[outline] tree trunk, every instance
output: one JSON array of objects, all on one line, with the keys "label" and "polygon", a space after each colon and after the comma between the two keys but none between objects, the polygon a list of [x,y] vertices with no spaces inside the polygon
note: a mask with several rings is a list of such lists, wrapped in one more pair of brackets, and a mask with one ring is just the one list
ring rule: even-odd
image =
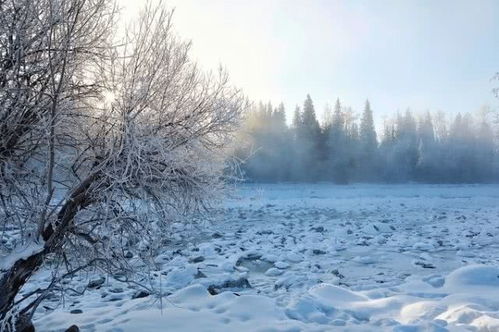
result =
[{"label": "tree trunk", "polygon": [[[32,275],[42,264],[46,253],[45,249],[40,252],[32,255],[24,259],[17,260],[8,271],[6,271],[0,280],[0,321],[4,320],[6,315],[13,307],[15,298],[23,286]],[[20,331],[24,330],[24,327],[28,325],[20,320],[16,322],[16,330]]]},{"label": "tree trunk", "polygon": [[[100,172],[94,172],[76,187],[57,215],[55,230],[51,223],[48,223],[41,234],[45,244],[42,250],[27,257],[18,259],[2,276],[0,280],[0,322],[4,320],[8,312],[14,307],[15,299],[24,285],[43,263],[47,255],[51,254],[59,250],[63,245],[67,232],[73,224],[74,219],[78,211],[92,203],[92,197],[90,188],[100,176]],[[29,331],[31,323],[26,317],[26,313],[21,310],[18,320],[15,324],[17,331]]]}]

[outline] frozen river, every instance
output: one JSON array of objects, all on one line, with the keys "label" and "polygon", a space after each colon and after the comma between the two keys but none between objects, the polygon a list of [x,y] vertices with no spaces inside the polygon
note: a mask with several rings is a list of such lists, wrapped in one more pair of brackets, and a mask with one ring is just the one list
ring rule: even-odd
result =
[{"label": "frozen river", "polygon": [[[163,330],[160,324],[174,324],[178,330],[279,330],[306,331],[357,330],[438,331],[499,330],[499,185],[361,185],[339,186],[328,184],[252,184],[241,186],[211,215],[194,224],[172,224],[172,237],[176,245],[166,249],[156,258],[158,277],[152,283],[165,294],[173,293],[158,307],[159,300],[152,295],[142,299],[130,300],[135,287],[125,288],[111,303],[101,294],[119,286],[110,277],[101,289],[88,291],[84,296],[74,296],[84,313],[78,315],[70,314],[69,308],[59,307],[53,311],[41,312],[37,322],[45,330],[73,322],[92,330]],[[100,310],[105,310],[108,317],[99,323],[93,322]]]}]

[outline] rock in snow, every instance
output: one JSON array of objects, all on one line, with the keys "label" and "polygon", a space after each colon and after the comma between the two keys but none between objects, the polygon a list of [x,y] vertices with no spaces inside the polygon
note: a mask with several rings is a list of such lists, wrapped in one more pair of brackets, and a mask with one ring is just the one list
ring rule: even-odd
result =
[{"label": "rock in snow", "polygon": [[151,294],[147,291],[143,290],[139,290],[133,294],[132,299],[137,299],[146,297],[150,295]]},{"label": "rock in snow", "polygon": [[212,285],[211,284],[208,288],[208,292],[213,295],[219,294],[221,291],[230,290],[235,290],[235,291],[239,290],[252,288],[250,284],[246,278],[238,278],[240,279],[231,280],[227,280],[220,284]]},{"label": "rock in snow", "polygon": [[89,281],[87,287],[90,288],[97,288],[103,285],[105,281],[105,278],[103,277],[98,277],[100,278],[93,279]]}]

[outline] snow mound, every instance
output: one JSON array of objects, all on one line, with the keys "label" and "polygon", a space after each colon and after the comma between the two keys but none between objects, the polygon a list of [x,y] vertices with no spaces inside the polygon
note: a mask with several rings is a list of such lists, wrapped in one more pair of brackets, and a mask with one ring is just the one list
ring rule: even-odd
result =
[{"label": "snow mound", "polygon": [[420,301],[404,306],[400,313],[400,321],[406,324],[411,324],[420,323],[425,321],[430,320],[447,310],[447,306],[442,304],[437,301]]},{"label": "snow mound", "polygon": [[445,282],[445,287],[461,288],[471,286],[494,287],[499,287],[499,267],[495,266],[479,265],[470,265],[458,269],[452,272],[446,277]]},{"label": "snow mound", "polygon": [[[405,294],[389,293],[385,296],[378,295],[373,297],[368,296],[369,292],[353,291],[343,287],[329,284],[321,284],[311,287],[306,295],[293,300],[287,308],[286,313],[289,318],[309,323],[333,325],[371,324],[371,326],[386,327],[390,326],[392,331],[452,331],[464,324],[488,331],[499,331],[499,269],[493,266],[479,265],[472,265],[457,269],[446,277],[444,287],[438,288],[423,288],[421,292],[410,295],[409,291]],[[413,290],[414,284],[401,285],[400,290]],[[420,280],[420,286],[425,281]]]},{"label": "snow mound", "polygon": [[341,287],[329,284],[320,284],[313,287],[309,290],[309,294],[323,304],[327,304],[331,306],[336,306],[351,302],[364,301],[368,300],[367,297]]}]

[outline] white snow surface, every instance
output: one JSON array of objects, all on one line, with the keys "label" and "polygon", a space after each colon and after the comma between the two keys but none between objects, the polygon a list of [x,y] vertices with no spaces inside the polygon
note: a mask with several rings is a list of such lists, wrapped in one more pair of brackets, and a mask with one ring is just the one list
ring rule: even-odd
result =
[{"label": "white snow surface", "polygon": [[[62,302],[55,296],[44,302],[35,315],[35,327],[40,331],[63,331],[72,324],[78,325],[82,331],[499,331],[499,185],[361,185],[339,186],[324,184],[305,184],[243,185],[214,214],[200,223],[186,225],[172,224],[176,240],[154,260],[158,268],[147,282],[161,294],[132,299],[140,287],[119,282],[108,276],[102,286],[86,290],[83,296],[67,290]],[[81,290],[90,280],[101,276],[84,273],[69,281],[70,288]],[[35,277],[30,287],[35,288],[47,281],[50,273],[42,270]]]}]

